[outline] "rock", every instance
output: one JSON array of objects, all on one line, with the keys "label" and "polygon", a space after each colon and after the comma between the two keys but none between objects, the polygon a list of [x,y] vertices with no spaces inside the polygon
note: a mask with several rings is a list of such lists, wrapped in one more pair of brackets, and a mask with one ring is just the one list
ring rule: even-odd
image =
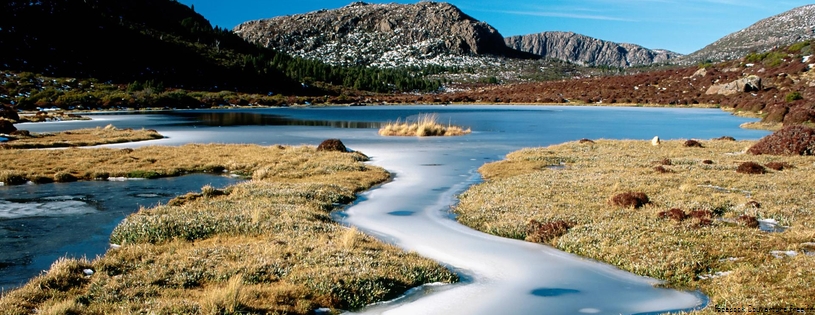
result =
[{"label": "rock", "polygon": [[656,136],[651,140],[651,144],[654,146],[659,146],[660,144],[660,138],[657,136]]},{"label": "rock", "polygon": [[758,142],[749,148],[747,152],[756,155],[766,154],[769,155],[815,155],[815,129],[800,125],[794,125],[785,127],[763,138]]},{"label": "rock", "polygon": [[345,152],[349,152],[349,151],[341,141],[340,139],[328,139],[324,141],[317,147],[317,151],[330,151]]},{"label": "rock", "polygon": [[553,58],[591,66],[601,65],[619,67],[624,67],[665,63],[683,55],[665,50],[652,50],[637,45],[624,43],[620,44],[602,40],[571,32],[545,32],[541,33],[504,38],[506,43],[511,48],[541,56],[545,58]]},{"label": "rock", "polygon": [[406,60],[423,60],[429,63],[437,57],[481,55],[514,55],[522,54],[507,47],[501,34],[489,24],[475,20],[451,4],[425,1],[414,4],[378,4],[356,3],[339,9],[318,11],[310,13],[245,22],[233,28],[235,33],[250,42],[300,57],[320,60],[326,63],[344,65],[405,66]]},{"label": "rock", "polygon": [[4,119],[0,119],[0,133],[5,134],[9,134],[17,130],[17,129],[13,124],[11,121]]},{"label": "rock", "polygon": [[753,75],[724,84],[715,84],[709,88],[706,92],[707,95],[711,95],[716,94],[728,96],[740,93],[758,91],[762,89],[762,81],[760,77]]},{"label": "rock", "polygon": [[705,68],[701,68],[695,72],[691,77],[703,77],[707,75],[707,69]]}]

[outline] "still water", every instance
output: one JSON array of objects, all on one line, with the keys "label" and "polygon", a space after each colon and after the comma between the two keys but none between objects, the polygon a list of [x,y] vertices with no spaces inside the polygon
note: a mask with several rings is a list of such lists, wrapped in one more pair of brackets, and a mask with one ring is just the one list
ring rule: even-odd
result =
[{"label": "still water", "polygon": [[[40,132],[113,125],[119,128],[154,128],[168,137],[155,141],[110,145],[114,147],[134,147],[146,145],[179,145],[192,142],[207,143],[306,144],[315,145],[327,138],[339,138],[350,148],[361,151],[372,157],[372,164],[384,167],[395,175],[393,181],[360,196],[360,200],[336,218],[380,238],[439,261],[460,272],[465,280],[462,284],[434,287],[401,301],[370,307],[364,313],[415,314],[496,314],[574,313],[628,314],[690,309],[704,305],[706,299],[698,294],[653,288],[654,280],[640,277],[554,250],[546,246],[498,238],[468,229],[450,220],[449,207],[454,204],[456,195],[480,180],[476,169],[484,163],[501,159],[507,153],[525,147],[542,146],[584,138],[629,139],[649,139],[655,136],[665,139],[708,139],[726,135],[741,139],[758,139],[768,132],[740,129],[737,125],[750,120],[731,116],[719,110],[634,108],[501,106],[395,106],[375,107],[182,111],[136,115],[92,115],[94,120],[40,124],[22,124],[17,128]],[[157,201],[139,198],[140,193],[129,193],[136,198],[126,202],[105,202],[106,191],[125,191],[118,183],[93,183],[94,187],[81,187],[87,183],[55,184],[58,190],[45,185],[0,188],[0,278],[4,286],[13,286],[44,268],[59,255],[92,257],[104,251],[110,230],[125,215]],[[473,133],[467,136],[443,138],[386,138],[377,135],[377,129],[382,122],[411,119],[422,113],[436,113],[439,121],[472,128]],[[199,189],[214,178],[187,176],[166,181],[168,186],[182,187],[177,194]],[[19,203],[44,204],[37,210],[13,210]],[[87,218],[100,212],[110,216],[106,224]]]}]

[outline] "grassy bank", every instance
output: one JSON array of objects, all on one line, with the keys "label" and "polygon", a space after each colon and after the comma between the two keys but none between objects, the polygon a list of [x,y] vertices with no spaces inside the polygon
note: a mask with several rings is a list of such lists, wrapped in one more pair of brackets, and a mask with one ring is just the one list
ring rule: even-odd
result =
[{"label": "grassy bank", "polygon": [[[814,165],[812,157],[755,156],[741,153],[753,143],[745,141],[700,141],[703,147],[686,147],[683,141],[667,141],[656,147],[648,141],[615,141],[602,140],[574,142],[543,148],[521,150],[508,155],[506,160],[486,165],[479,169],[487,181],[464,192],[456,209],[459,221],[475,229],[502,236],[546,243],[562,250],[615,265],[625,270],[667,281],[667,286],[700,289],[711,298],[711,306],[700,313],[715,313],[714,307],[813,307],[815,292],[811,282],[815,277],[815,257],[806,254],[815,252],[815,202],[812,191]],[[626,207],[613,205],[627,198],[614,197],[625,192],[631,201],[639,193],[644,193],[650,202],[640,207]],[[789,228],[779,233],[765,232],[755,227],[757,220],[772,219]],[[746,174],[737,171],[743,162],[753,162],[766,167],[764,174]]]},{"label": "grassy bank", "polygon": [[18,134],[11,136],[9,141],[4,143],[0,143],[0,149],[22,149],[45,148],[54,148],[88,146],[107,144],[131,142],[159,139],[164,137],[155,130],[149,130],[119,129],[111,125],[109,125],[103,128],[99,127],[95,128],[82,129],[52,133]]},{"label": "grassy bank", "polygon": [[11,150],[16,161],[52,161],[39,170],[32,164],[30,172],[47,173],[59,169],[80,173],[93,169],[111,174],[139,171],[167,174],[199,169],[225,170],[251,174],[253,179],[221,191],[205,185],[200,193],[190,193],[150,209],[143,209],[124,220],[112,233],[111,242],[121,246],[96,259],[61,259],[49,271],[0,299],[0,308],[6,314],[28,314],[36,311],[45,314],[127,314],[138,313],[161,314],[261,314],[274,313],[307,314],[318,308],[353,309],[375,302],[393,298],[410,288],[428,282],[456,282],[457,276],[433,261],[403,251],[333,222],[328,214],[337,204],[351,202],[357,192],[387,180],[389,176],[383,169],[361,164],[362,156],[353,153],[321,152],[312,147],[264,147],[253,145],[189,145],[180,147],[147,147],[134,150],[90,149],[73,149],[51,152]]},{"label": "grassy bank", "polygon": [[388,123],[380,127],[379,134],[383,136],[417,136],[421,137],[428,136],[456,136],[470,134],[471,130],[449,124],[446,126],[437,122],[437,116],[434,114],[422,114],[416,121],[412,122],[407,121],[403,122]]}]

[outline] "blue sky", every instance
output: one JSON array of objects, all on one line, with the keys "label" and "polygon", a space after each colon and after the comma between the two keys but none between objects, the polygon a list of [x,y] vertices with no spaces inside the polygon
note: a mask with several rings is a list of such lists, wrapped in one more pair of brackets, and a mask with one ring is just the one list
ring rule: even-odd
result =
[{"label": "blue sky", "polygon": [[[760,20],[809,3],[802,0],[570,0],[535,1],[531,0],[480,0],[468,1],[448,0],[474,18],[491,24],[504,36],[531,34],[546,31],[571,31],[605,40],[638,44],[652,49],[660,48],[686,54],[697,50],[730,33],[743,29]],[[343,7],[352,0],[230,0],[178,0],[182,3],[195,6],[196,10],[216,25],[230,29],[244,21]],[[365,1],[371,3],[415,3],[419,1],[390,0],[386,1]]]}]

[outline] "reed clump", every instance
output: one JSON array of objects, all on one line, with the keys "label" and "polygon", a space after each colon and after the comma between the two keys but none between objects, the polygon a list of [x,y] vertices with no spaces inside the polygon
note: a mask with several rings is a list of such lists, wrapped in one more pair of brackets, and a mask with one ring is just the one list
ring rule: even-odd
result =
[{"label": "reed clump", "polygon": [[[78,165],[89,165],[115,175],[124,172],[117,164],[128,160],[143,161],[149,157],[156,159],[145,171],[163,173],[173,168],[188,170],[221,165],[226,169],[261,175],[222,190],[207,186],[172,203],[142,209],[126,218],[114,229],[110,241],[118,246],[95,260],[62,259],[47,272],[18,289],[5,293],[0,299],[0,309],[5,314],[30,314],[35,312],[93,314],[312,314],[319,308],[354,310],[369,304],[398,297],[410,288],[426,283],[458,281],[457,275],[435,262],[402,250],[332,221],[329,213],[339,204],[353,201],[355,193],[390,179],[383,169],[362,164],[353,153],[317,151],[315,147],[264,147],[252,145],[189,145],[180,147],[150,147],[131,150],[92,149],[61,152],[59,157],[71,156]],[[17,151],[15,158],[30,160],[50,152],[10,150]],[[84,156],[83,162],[72,153]]]},{"label": "reed clump", "polygon": [[22,134],[10,137],[10,141],[0,144],[0,149],[23,149],[46,148],[76,147],[131,142],[160,139],[165,137],[155,130],[145,129],[138,130],[132,129],[120,129],[108,124],[108,126],[104,127],[81,129],[54,133]]},{"label": "reed clump", "polygon": [[[710,306],[698,313],[715,314],[715,307],[758,305],[769,307],[815,307],[809,296],[814,296],[815,262],[806,252],[815,235],[815,202],[811,189],[815,176],[815,160],[806,156],[745,155],[741,152],[756,141],[709,141],[701,148],[688,149],[682,141],[663,141],[660,146],[652,146],[650,141],[597,140],[590,145],[576,141],[543,148],[530,148],[511,153],[502,161],[484,165],[479,170],[486,180],[463,193],[455,210],[459,222],[481,231],[506,237],[539,241],[565,251],[611,264],[628,271],[666,281],[665,286],[700,290],[710,298]],[[563,235],[536,240],[528,223],[533,222],[569,222],[573,224]],[[640,208],[609,205],[609,197],[636,191],[647,195],[650,203]],[[787,163],[782,172],[769,168],[764,175],[743,174],[736,171],[747,156],[757,164]],[[758,228],[763,220],[774,220],[787,229],[782,232],[767,232]],[[654,172],[655,160],[671,159],[670,173]],[[565,163],[566,168],[557,170],[545,168],[557,161]],[[774,251],[792,252],[796,255],[776,258]]]},{"label": "reed clump", "polygon": [[402,122],[398,120],[395,122],[389,122],[380,128],[379,134],[383,136],[417,136],[421,137],[430,136],[458,136],[471,133],[471,129],[467,129],[449,124],[445,126],[437,121],[437,116],[434,114],[422,114],[416,121],[412,122],[408,121]]}]

